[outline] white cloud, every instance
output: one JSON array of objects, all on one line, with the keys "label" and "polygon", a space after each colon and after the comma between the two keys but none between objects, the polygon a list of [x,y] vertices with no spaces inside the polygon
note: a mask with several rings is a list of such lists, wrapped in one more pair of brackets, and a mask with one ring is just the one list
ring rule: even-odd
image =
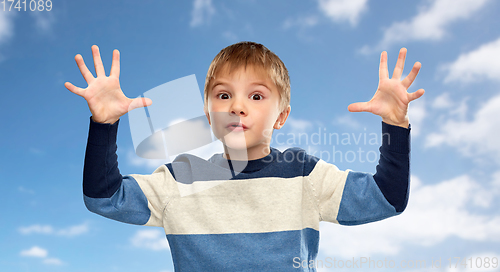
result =
[{"label": "white cloud", "polygon": [[450,94],[446,92],[436,97],[432,103],[432,107],[438,109],[447,109],[453,107],[454,104],[450,97]]},{"label": "white cloud", "polygon": [[53,12],[48,12],[44,11],[40,12],[41,11],[36,11],[34,12],[30,12],[30,15],[32,15],[35,21],[35,26],[40,32],[45,33],[50,33],[54,24],[56,20]]},{"label": "white cloud", "polygon": [[0,44],[4,43],[8,40],[13,36],[13,25],[12,21],[14,14],[14,12],[0,12]]},{"label": "white cloud", "polygon": [[211,17],[215,14],[215,9],[213,5],[211,0],[194,0],[193,5],[192,15],[190,25],[192,27],[196,27],[201,25],[210,21]]},{"label": "white cloud", "polygon": [[336,118],[335,119],[333,122],[335,124],[346,126],[353,129],[357,129],[361,127],[361,125],[357,120],[352,117],[352,114],[344,114],[346,115],[339,116]]},{"label": "white cloud", "polygon": [[285,31],[291,28],[297,28],[297,37],[304,42],[313,43],[318,41],[316,37],[310,33],[310,28],[314,27],[320,23],[320,16],[317,14],[310,15],[303,15],[294,17],[290,17],[285,20],[282,25],[282,27]]},{"label": "white cloud", "polygon": [[47,257],[48,253],[47,250],[44,249],[37,246],[33,246],[33,247],[27,250],[24,250],[20,252],[20,255],[23,256],[32,257],[43,258]]},{"label": "white cloud", "polygon": [[21,227],[17,230],[24,235],[35,234],[42,234],[62,236],[71,237],[80,235],[88,232],[89,228],[87,223],[83,223],[83,224],[72,226],[65,228],[56,230],[52,226],[48,225],[44,225],[36,224],[31,226],[25,227]]},{"label": "white cloud", "polygon": [[237,42],[239,40],[237,35],[233,32],[229,31],[224,31],[222,34],[223,37],[229,41],[233,43]]},{"label": "white cloud", "polygon": [[464,155],[470,157],[477,159],[482,158],[491,158],[500,164],[500,141],[498,141],[498,135],[500,135],[500,108],[500,95],[497,95],[485,103],[474,115],[473,120],[469,120],[453,118],[443,121],[439,132],[428,135],[426,143],[426,147],[431,147],[447,145],[455,148]]},{"label": "white cloud", "polygon": [[19,186],[18,189],[20,192],[28,194],[35,194],[34,190],[26,188],[22,186]]},{"label": "white cloud", "polygon": [[56,258],[48,258],[48,252],[46,249],[36,246],[34,246],[29,249],[21,251],[20,254],[22,256],[31,257],[42,258],[44,264],[53,265],[62,265],[63,263],[60,259]]},{"label": "white cloud", "polygon": [[35,233],[48,234],[52,234],[54,231],[51,225],[41,225],[37,224],[35,225],[34,225],[26,227],[21,227],[18,229],[20,233],[25,235]]},{"label": "white cloud", "polygon": [[43,263],[51,265],[62,265],[63,263],[60,259],[56,258],[47,258],[43,260]]},{"label": "white cloud", "polygon": [[356,26],[362,13],[367,10],[368,6],[368,0],[319,0],[318,2],[320,10],[334,22],[349,22],[351,26]]},{"label": "white cloud", "polygon": [[83,224],[72,226],[67,228],[61,229],[56,232],[56,235],[61,236],[71,237],[80,235],[88,232],[89,230],[88,224],[84,223]]},{"label": "white cloud", "polygon": [[[352,27],[356,26],[362,13],[366,11],[368,0],[318,0],[318,8],[320,12],[335,23],[341,23],[348,22]],[[307,29],[318,25],[322,16],[316,13],[316,14],[303,15],[295,18],[289,18],[284,21],[282,26],[285,30],[296,26],[299,30],[299,36],[304,39],[310,41],[314,39],[307,36],[306,33]]]},{"label": "white cloud", "polygon": [[168,250],[169,247],[166,238],[165,233],[157,229],[151,229],[149,230],[143,230],[137,231],[135,235],[130,240],[133,245],[140,248],[144,248],[156,251],[163,250]]},{"label": "white cloud", "polygon": [[500,80],[500,38],[492,42],[483,45],[471,52],[465,53],[459,56],[457,60],[452,63],[443,65],[442,69],[448,72],[443,82],[472,82],[484,79],[496,80]]},{"label": "white cloud", "polygon": [[[370,256],[374,254],[396,255],[409,246],[430,247],[440,243],[451,237],[457,237],[462,240],[500,242],[500,214],[483,214],[479,215],[470,211],[480,209],[491,209],[492,201],[500,195],[500,180],[496,180],[490,183],[479,182],[466,175],[430,185],[424,184],[416,177],[412,177],[409,203],[405,212],[398,216],[382,221],[364,225],[356,226],[321,225],[321,239],[320,248],[325,256],[338,256],[350,258],[354,256]],[[493,178],[499,179],[500,175],[496,173]]]},{"label": "white cloud", "polygon": [[286,122],[285,125],[286,127],[287,125],[292,132],[293,133],[297,133],[304,132],[312,128],[313,124],[312,122],[307,120],[301,119],[297,119],[290,117],[288,117]]},{"label": "white cloud", "polygon": [[408,114],[409,118],[411,124],[412,136],[418,136],[420,133],[423,122],[427,114],[426,107],[426,101],[423,97],[419,99],[410,103],[408,110]]},{"label": "white cloud", "polygon": [[383,50],[396,43],[411,41],[432,41],[442,39],[447,33],[446,28],[451,24],[459,20],[467,19],[486,5],[491,0],[436,0],[432,1],[424,1],[430,4],[419,8],[418,14],[414,17],[407,21],[395,22],[384,31],[383,37],[379,44],[373,48],[366,46],[361,49],[361,52],[366,54]]},{"label": "white cloud", "polygon": [[315,15],[310,15],[308,16],[304,16],[296,18],[289,18],[284,21],[283,26],[284,29],[288,29],[292,27],[298,27],[302,29],[315,26],[319,23],[318,17]]}]

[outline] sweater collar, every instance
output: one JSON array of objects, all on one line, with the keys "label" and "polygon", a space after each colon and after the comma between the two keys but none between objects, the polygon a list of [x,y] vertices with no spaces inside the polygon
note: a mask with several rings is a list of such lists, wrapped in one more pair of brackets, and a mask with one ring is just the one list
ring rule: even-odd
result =
[{"label": "sweater collar", "polygon": [[244,168],[240,173],[250,173],[258,171],[266,167],[276,160],[280,151],[276,149],[271,147],[271,153],[264,157],[259,159],[246,161],[228,160],[224,158],[222,153],[216,154],[211,157],[209,161],[221,167],[227,168],[240,169]]}]

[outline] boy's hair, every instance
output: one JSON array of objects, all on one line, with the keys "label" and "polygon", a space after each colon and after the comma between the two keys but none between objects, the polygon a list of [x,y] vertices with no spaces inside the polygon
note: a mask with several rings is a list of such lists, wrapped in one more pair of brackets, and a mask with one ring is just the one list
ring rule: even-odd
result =
[{"label": "boy's hair", "polygon": [[[290,81],[288,71],[284,64],[279,57],[263,45],[255,42],[244,41],[229,46],[221,50],[214,58],[208,70],[205,83],[204,92],[204,97],[205,107],[207,107],[209,89],[218,72],[222,69],[230,69],[227,71],[233,71],[243,65],[245,69],[248,65],[263,69],[277,87],[280,97],[280,111],[283,111],[290,104]],[[225,67],[226,64],[230,66]]]}]

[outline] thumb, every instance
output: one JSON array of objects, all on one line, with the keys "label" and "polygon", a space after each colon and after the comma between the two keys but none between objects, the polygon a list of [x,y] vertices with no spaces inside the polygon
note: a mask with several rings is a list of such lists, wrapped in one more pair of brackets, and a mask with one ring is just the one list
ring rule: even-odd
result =
[{"label": "thumb", "polygon": [[65,82],[64,85],[68,90],[75,94],[83,97],[83,91],[85,91],[81,88],[75,86],[71,83],[69,82]]},{"label": "thumb", "polygon": [[133,110],[133,109],[150,106],[152,104],[152,100],[148,98],[140,97],[139,97],[132,100],[129,106],[129,111]]},{"label": "thumb", "polygon": [[368,111],[369,107],[368,106],[368,102],[356,102],[358,103],[353,103],[348,106],[348,110],[351,112],[359,112]]},{"label": "thumb", "polygon": [[408,98],[410,102],[419,98],[425,93],[424,89],[420,89],[412,93],[410,93],[408,94]]}]

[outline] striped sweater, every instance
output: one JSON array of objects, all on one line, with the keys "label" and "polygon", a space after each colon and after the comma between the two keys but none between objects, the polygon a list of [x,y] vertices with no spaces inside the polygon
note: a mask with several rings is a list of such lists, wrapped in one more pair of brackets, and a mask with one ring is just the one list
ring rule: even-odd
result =
[{"label": "striped sweater", "polygon": [[180,155],[173,162],[159,167],[150,175],[122,175],[118,169],[116,137],[119,121],[112,125],[96,123],[91,120],[85,159],[83,183],[84,201],[89,210],[105,217],[127,223],[163,227],[170,246],[175,271],[315,271],[314,268],[297,267],[293,260],[314,260],[318,252],[319,236],[319,221],[325,221],[346,225],[364,224],[399,214],[405,209],[408,200],[409,174],[410,130],[382,123],[383,141],[380,151],[380,158],[375,175],[347,170],[342,172],[336,166],[310,155],[300,148],[290,148],[283,152],[273,148],[268,156],[249,162],[241,173],[233,171],[234,162],[224,159],[221,154],[217,154],[207,161],[191,155]]}]

